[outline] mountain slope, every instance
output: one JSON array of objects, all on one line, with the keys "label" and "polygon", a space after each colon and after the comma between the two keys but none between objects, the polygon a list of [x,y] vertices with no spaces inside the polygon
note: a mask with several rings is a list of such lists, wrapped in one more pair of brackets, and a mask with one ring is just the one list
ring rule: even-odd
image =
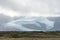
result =
[{"label": "mountain slope", "polygon": [[[18,31],[46,31],[46,30],[49,30],[54,27],[54,22],[49,20],[47,18],[44,18],[44,17],[36,17],[36,18],[33,17],[33,18],[23,18],[18,20],[14,20],[14,21],[4,24],[4,30],[8,30],[9,32],[10,30],[7,29],[11,29],[11,30],[14,29],[14,31],[17,31],[15,30],[16,28]],[[3,29],[3,28],[2,28]],[[5,29],[6,28],[6,29]],[[15,29],[14,28],[15,28]]]},{"label": "mountain slope", "polygon": [[49,30],[54,31],[60,31],[60,17],[50,17],[47,19],[54,21],[54,27],[51,29]]}]

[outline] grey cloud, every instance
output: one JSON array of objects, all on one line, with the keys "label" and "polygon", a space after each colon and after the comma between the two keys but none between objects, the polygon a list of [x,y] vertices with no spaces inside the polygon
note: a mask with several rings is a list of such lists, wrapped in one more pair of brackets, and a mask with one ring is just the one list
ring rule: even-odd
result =
[{"label": "grey cloud", "polygon": [[22,4],[17,5],[17,4],[13,2],[13,4],[11,1],[7,0],[0,0],[0,5],[2,5],[2,6],[10,8],[16,11],[19,11],[23,13],[24,12],[29,12],[31,8],[30,9],[27,5],[25,8]]},{"label": "grey cloud", "polygon": [[[58,2],[58,5],[59,5],[58,1],[56,2],[56,0],[55,1],[54,0],[29,0],[27,1],[27,0],[0,0],[0,5],[4,6],[5,7],[11,8],[12,10],[14,10],[14,11],[18,11],[18,12],[25,13],[25,14],[22,15],[26,15],[28,13],[32,11],[32,12],[37,12],[37,13],[48,13],[50,11],[50,12],[54,12],[55,9],[55,5],[57,10],[59,10],[58,7],[56,6]],[[25,6],[22,3],[25,1],[26,4]],[[18,2],[17,1],[20,1],[20,3],[19,4],[17,4]],[[54,4],[55,2],[56,4]],[[15,2],[16,1],[16,2]]]}]

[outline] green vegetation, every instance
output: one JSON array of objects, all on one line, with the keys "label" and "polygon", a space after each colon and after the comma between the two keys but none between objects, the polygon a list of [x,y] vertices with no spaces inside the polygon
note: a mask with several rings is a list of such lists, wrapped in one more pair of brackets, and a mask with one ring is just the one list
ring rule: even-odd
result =
[{"label": "green vegetation", "polygon": [[2,32],[1,30],[0,35],[0,37],[9,38],[60,38],[60,32],[58,31],[54,31],[56,32],[52,31],[54,32],[41,32],[43,31],[38,32],[34,31],[35,32],[26,32],[14,31]]}]

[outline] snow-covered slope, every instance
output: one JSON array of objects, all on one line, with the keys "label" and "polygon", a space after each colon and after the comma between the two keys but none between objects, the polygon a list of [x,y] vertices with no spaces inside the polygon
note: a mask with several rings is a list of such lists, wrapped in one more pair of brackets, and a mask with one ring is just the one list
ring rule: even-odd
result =
[{"label": "snow-covered slope", "polygon": [[[15,20],[11,22],[5,24],[5,23],[3,27],[4,29],[8,31],[11,30],[12,27],[13,29],[15,28],[15,29],[17,29],[18,31],[46,31],[49,30],[54,27],[54,22],[47,19],[47,18],[44,18],[44,17],[36,17],[35,19],[33,16],[32,18],[22,18],[22,19]],[[6,28],[6,29],[5,28]],[[10,28],[10,29],[9,28]],[[9,29],[9,30],[8,29]],[[16,30],[15,31],[16,31]]]}]

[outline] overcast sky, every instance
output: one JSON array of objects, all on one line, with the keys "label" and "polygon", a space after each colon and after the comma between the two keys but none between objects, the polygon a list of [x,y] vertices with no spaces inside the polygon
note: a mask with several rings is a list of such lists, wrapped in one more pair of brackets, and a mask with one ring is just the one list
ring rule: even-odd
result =
[{"label": "overcast sky", "polygon": [[60,16],[60,0],[0,0],[0,13],[3,13],[4,14],[12,17],[17,16],[25,16],[29,17],[34,16],[42,16],[46,17],[51,16]]}]

